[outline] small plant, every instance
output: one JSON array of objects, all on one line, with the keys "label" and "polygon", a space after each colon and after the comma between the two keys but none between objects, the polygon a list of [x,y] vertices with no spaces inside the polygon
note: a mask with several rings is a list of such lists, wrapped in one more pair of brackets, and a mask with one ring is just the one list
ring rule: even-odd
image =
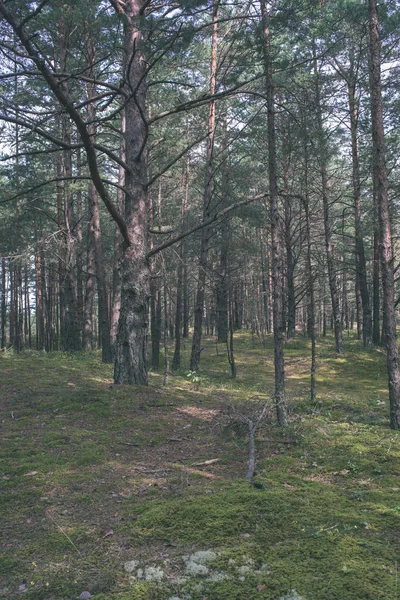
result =
[{"label": "small plant", "polygon": [[347,462],[347,467],[350,472],[355,475],[356,475],[359,473],[360,469],[359,465],[350,461]]},{"label": "small plant", "polygon": [[207,378],[200,375],[195,371],[189,371],[186,375],[187,379],[194,385],[195,390],[199,389],[201,385],[206,385],[208,381]]}]

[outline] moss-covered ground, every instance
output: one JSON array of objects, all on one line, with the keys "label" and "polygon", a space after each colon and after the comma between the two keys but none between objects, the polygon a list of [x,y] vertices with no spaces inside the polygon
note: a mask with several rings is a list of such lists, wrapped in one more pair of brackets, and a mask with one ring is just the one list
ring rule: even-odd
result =
[{"label": "moss-covered ground", "polygon": [[[363,350],[358,341],[348,338],[343,356],[335,357],[331,338],[318,343],[317,402],[309,403],[309,346],[302,336],[286,345],[286,367],[290,425],[284,432],[276,426],[273,407],[269,408],[256,438],[257,465],[253,484],[245,482],[248,458],[247,418],[254,418],[272,394],[273,358],[272,339],[261,341],[245,333],[236,335],[237,379],[231,380],[225,351],[206,338],[199,378],[187,377],[188,343],[181,372],[171,377],[169,387],[162,387],[162,375],[151,374],[149,388],[112,385],[112,366],[102,365],[97,355],[23,353],[18,356],[7,353],[0,357],[1,419],[1,533],[0,598],[44,600],[76,599],[86,591],[97,600],[166,600],[171,597],[216,600],[254,599],[277,600],[297,594],[304,600],[394,600],[400,598],[400,434],[389,429],[385,355],[380,349]],[[184,556],[207,550],[215,552],[206,576],[186,577]],[[142,570],[142,578],[134,580],[124,565],[135,560]],[[145,580],[148,566],[163,571],[161,582]]]}]

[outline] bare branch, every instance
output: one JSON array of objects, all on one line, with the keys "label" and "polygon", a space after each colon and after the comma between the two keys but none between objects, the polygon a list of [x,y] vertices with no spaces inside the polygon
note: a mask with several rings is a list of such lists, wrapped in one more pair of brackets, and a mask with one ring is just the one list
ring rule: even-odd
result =
[{"label": "bare branch", "polygon": [[256,81],[264,76],[264,74],[259,74],[249,80],[238,84],[227,90],[220,91],[215,94],[206,94],[197,98],[178,105],[172,109],[158,114],[151,118],[148,122],[150,124],[174,114],[202,106],[216,100],[240,93],[252,93],[242,89],[245,86]]},{"label": "bare branch", "polygon": [[232,205],[216,213],[204,221],[187,231],[183,232],[177,236],[155,247],[147,253],[146,258],[149,258],[155,255],[161,251],[171,246],[195,232],[204,228],[221,219],[234,210],[247,205],[255,201],[265,199],[263,198],[269,197],[269,193],[263,193],[256,196],[247,198]]},{"label": "bare branch", "polygon": [[[75,175],[73,176],[57,177],[47,180],[29,188],[21,191],[14,195],[10,197],[3,200],[0,200],[0,204],[7,203],[24,196],[43,187],[52,183],[63,181],[92,181],[92,178],[89,176],[79,176]],[[113,186],[118,188],[125,192],[127,190],[115,182],[102,178],[102,183]]]},{"label": "bare branch", "polygon": [[150,187],[156,180],[166,172],[177,162],[189,151],[195,146],[200,143],[208,137],[209,133],[196,140],[185,148],[183,151],[172,160],[158,173],[151,178],[146,185],[146,189]]}]

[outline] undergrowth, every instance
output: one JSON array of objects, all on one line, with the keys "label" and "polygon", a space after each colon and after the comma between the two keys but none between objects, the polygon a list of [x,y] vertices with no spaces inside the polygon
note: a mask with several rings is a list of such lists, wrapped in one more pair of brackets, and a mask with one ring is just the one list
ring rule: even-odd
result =
[{"label": "undergrowth", "polygon": [[[207,339],[199,375],[187,377],[188,347],[181,371],[163,388],[161,375],[152,373],[147,389],[113,385],[110,366],[102,365],[97,354],[83,355],[28,353],[0,356],[2,415],[2,460],[0,597],[36,600],[73,600],[86,592],[97,600],[166,600],[170,598],[222,600],[301,598],[305,600],[397,600],[400,596],[398,581],[400,506],[400,434],[390,430],[384,353],[376,349],[365,351],[355,339],[348,338],[343,356],[335,356],[331,339],[321,340],[318,346],[317,401],[309,401],[309,343],[302,337],[286,344],[285,353],[290,424],[284,432],[276,426],[273,405],[256,436],[257,466],[252,485],[244,481],[248,456],[247,430],[235,415],[250,415],[269,401],[273,388],[273,351],[270,337],[263,341],[241,332],[235,342],[238,377],[231,379],[225,350]],[[211,563],[188,574],[187,556],[210,550]],[[138,563],[130,573],[123,565]],[[151,580],[150,573],[158,574],[159,581]]]}]

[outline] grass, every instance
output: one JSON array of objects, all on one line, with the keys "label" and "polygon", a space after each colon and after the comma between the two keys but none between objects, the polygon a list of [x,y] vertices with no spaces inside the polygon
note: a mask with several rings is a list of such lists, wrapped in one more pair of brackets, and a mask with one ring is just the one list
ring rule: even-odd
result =
[{"label": "grass", "polygon": [[[400,434],[390,430],[384,353],[378,349],[365,351],[355,339],[348,338],[343,356],[335,356],[331,339],[321,340],[318,346],[317,400],[311,404],[308,393],[310,361],[308,343],[301,336],[285,348],[290,424],[284,432],[277,427],[272,407],[257,435],[257,471],[252,485],[244,481],[248,456],[248,439],[243,417],[255,414],[271,395],[273,383],[273,352],[270,338],[263,343],[245,333],[236,335],[237,379],[231,380],[226,355],[210,338],[205,343],[199,382],[192,382],[184,366],[164,389],[161,375],[151,373],[149,388],[113,386],[111,367],[100,363],[97,354],[81,355],[26,353],[0,356],[2,412],[2,460],[0,598],[39,600],[70,600],[87,591],[97,600],[165,600],[172,597],[217,600],[290,598],[292,589],[304,600],[397,600],[400,596],[398,577],[400,510]],[[215,551],[208,578],[186,578],[184,556],[200,550]],[[164,571],[163,583],[132,579],[123,564],[135,560],[141,567],[154,566]]]}]

